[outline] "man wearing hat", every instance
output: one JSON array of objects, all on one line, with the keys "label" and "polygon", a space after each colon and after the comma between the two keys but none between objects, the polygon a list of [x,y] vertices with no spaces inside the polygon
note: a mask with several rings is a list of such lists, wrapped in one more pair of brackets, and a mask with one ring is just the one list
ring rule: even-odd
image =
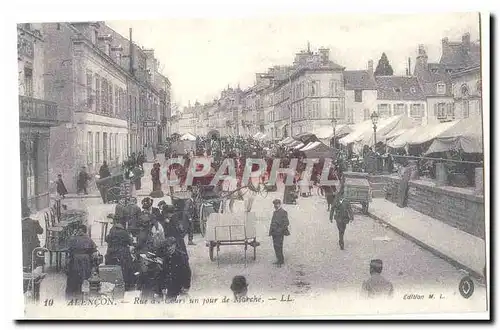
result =
[{"label": "man wearing hat", "polygon": [[273,240],[273,245],[275,252],[277,260],[274,264],[280,266],[284,264],[283,245],[284,240],[284,236],[291,235],[288,228],[289,224],[288,214],[282,207],[281,200],[275,199],[273,203],[275,210],[272,217],[269,233],[269,236],[272,236]]},{"label": "man wearing hat", "polygon": [[244,276],[235,276],[232,281],[230,288],[232,291],[234,295],[235,300],[242,298],[247,296],[248,286],[246,279]]},{"label": "man wearing hat", "polygon": [[174,299],[183,292],[189,290],[191,283],[191,271],[185,253],[177,248],[177,240],[173,237],[168,237],[156,245],[156,249],[157,255],[163,259],[163,269],[162,278],[164,282],[162,287],[166,289],[166,298]]},{"label": "man wearing hat", "polygon": [[39,222],[30,218],[31,212],[28,206],[23,205],[22,210],[22,237],[23,259],[23,268],[32,268],[32,253],[34,249],[40,246],[40,242],[38,236],[39,235],[43,234],[43,229],[40,225]]},{"label": "man wearing hat", "polygon": [[362,293],[365,297],[370,298],[393,297],[393,285],[381,275],[383,264],[382,260],[378,259],[373,259],[370,263],[370,273],[371,277],[367,280],[363,282],[362,287]]}]

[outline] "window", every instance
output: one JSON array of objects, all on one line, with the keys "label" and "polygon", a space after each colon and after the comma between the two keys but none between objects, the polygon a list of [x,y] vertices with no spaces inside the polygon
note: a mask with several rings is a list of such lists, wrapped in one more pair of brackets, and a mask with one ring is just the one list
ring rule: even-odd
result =
[{"label": "window", "polygon": [[379,117],[385,118],[383,117],[390,117],[391,113],[390,106],[389,104],[380,104],[378,105],[378,109]]},{"label": "window", "polygon": [[108,113],[111,114],[114,112],[114,108],[113,91],[113,85],[110,83],[108,83]]},{"label": "window", "polygon": [[93,159],[94,149],[93,142],[94,144],[93,138],[93,134],[92,132],[88,132],[87,137],[87,164],[93,164]]},{"label": "window", "polygon": [[365,108],[363,112],[363,115],[364,121],[369,120],[370,120],[370,110]]},{"label": "window", "polygon": [[114,108],[113,113],[116,115],[118,115],[120,111],[120,101],[121,93],[119,88],[115,88],[114,91],[114,95],[115,99],[114,104]]},{"label": "window", "polygon": [[33,73],[31,68],[24,68],[24,90],[25,96],[32,97],[33,97]]},{"label": "window", "polygon": [[408,112],[406,110],[406,105],[404,104],[395,104],[394,107],[394,115],[402,115]]},{"label": "window", "polygon": [[481,80],[478,80],[476,83],[476,89],[478,94],[481,95],[482,89]]},{"label": "window", "polygon": [[98,164],[100,163],[100,154],[101,150],[100,145],[100,133],[98,132],[96,133],[95,134],[95,163]]},{"label": "window", "polygon": [[319,94],[319,81],[317,81],[313,80],[312,82],[311,80],[311,85],[310,96],[318,96]]},{"label": "window", "polygon": [[102,108],[101,107],[102,103],[101,96],[101,81],[99,75],[96,74],[95,77],[95,91],[96,95],[95,98],[96,108],[96,112],[102,112]]},{"label": "window", "polygon": [[446,85],[443,83],[438,83],[436,89],[437,87],[437,94],[442,95],[444,95],[446,92]]},{"label": "window", "polygon": [[87,106],[91,111],[93,108],[93,83],[93,75],[91,71],[87,70],[86,75],[86,102]]},{"label": "window", "polygon": [[106,161],[108,158],[108,135],[107,133],[103,133],[103,149],[102,147],[103,153],[103,161]]},{"label": "window", "polygon": [[339,92],[339,86],[340,84],[338,80],[330,80],[330,82],[329,91],[331,96],[337,96]]},{"label": "window", "polygon": [[320,118],[320,111],[319,100],[318,102],[317,100],[312,102],[312,118]]},{"label": "window", "polygon": [[463,98],[465,98],[469,97],[469,89],[467,85],[465,84],[464,83],[461,87],[461,94]]},{"label": "window", "polygon": [[118,161],[118,154],[119,156],[118,149],[119,151],[118,144],[118,133],[115,133],[114,138],[114,147],[115,153],[114,155],[115,161]]},{"label": "window", "polygon": [[399,93],[401,93],[401,88],[399,87],[395,87],[394,90],[394,92]]},{"label": "window", "polygon": [[362,90],[355,90],[354,93],[355,102],[362,102]]},{"label": "window", "polygon": [[412,104],[410,107],[410,117],[415,118],[423,117],[424,113],[424,106],[421,104]]},{"label": "window", "polygon": [[445,118],[446,118],[446,107],[447,109],[446,103],[439,103],[435,105],[435,115],[438,119]]},{"label": "window", "polygon": [[343,108],[341,105],[339,100],[332,100],[330,103],[330,110],[333,115],[334,118],[340,119],[344,119],[345,117],[345,113]]},{"label": "window", "polygon": [[462,104],[462,114],[463,118],[468,118],[469,116],[469,102],[468,100],[464,100]]}]

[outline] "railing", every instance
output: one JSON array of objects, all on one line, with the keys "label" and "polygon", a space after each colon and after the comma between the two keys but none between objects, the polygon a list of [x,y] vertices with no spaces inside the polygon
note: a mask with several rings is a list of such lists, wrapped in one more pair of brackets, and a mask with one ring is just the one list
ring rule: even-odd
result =
[{"label": "railing", "polygon": [[57,105],[56,103],[34,98],[25,96],[19,95],[19,117],[20,121],[37,122],[45,122],[51,124],[55,124],[57,121]]}]

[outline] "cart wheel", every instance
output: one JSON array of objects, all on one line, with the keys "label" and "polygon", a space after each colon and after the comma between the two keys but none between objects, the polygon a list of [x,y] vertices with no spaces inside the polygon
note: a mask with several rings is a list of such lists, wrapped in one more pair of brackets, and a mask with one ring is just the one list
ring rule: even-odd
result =
[{"label": "cart wheel", "polygon": [[362,213],[364,214],[368,214],[368,206],[369,206],[368,202],[364,202],[363,204],[362,202]]},{"label": "cart wheel", "polygon": [[210,242],[209,251],[209,256],[211,261],[215,261],[214,252],[214,247]]}]

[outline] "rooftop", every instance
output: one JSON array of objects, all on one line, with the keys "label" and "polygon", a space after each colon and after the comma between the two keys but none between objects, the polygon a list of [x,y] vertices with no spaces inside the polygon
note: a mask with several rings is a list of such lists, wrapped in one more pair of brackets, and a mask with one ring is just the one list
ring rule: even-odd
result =
[{"label": "rooftop", "polygon": [[401,100],[410,101],[425,100],[425,97],[416,77],[410,76],[377,76],[375,78],[377,85],[377,100]]},{"label": "rooftop", "polygon": [[349,70],[344,72],[344,78],[345,88],[348,90],[360,89],[365,90],[377,90],[377,84],[373,75],[372,75],[366,70]]}]

